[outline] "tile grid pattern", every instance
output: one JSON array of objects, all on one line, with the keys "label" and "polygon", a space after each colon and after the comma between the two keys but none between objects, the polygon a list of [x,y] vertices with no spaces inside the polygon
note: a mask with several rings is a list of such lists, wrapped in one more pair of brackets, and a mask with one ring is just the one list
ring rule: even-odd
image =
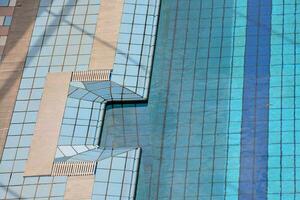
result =
[{"label": "tile grid pattern", "polygon": [[244,73],[244,61],[246,37],[247,9],[247,1],[246,0],[242,1],[234,1],[235,7],[234,25],[232,46],[233,46],[232,54],[233,54],[231,73],[231,90],[229,106],[229,116],[228,135],[227,140],[228,150],[227,148],[228,159],[226,165],[226,185],[225,183],[226,200],[231,200],[238,199],[239,178],[240,158],[240,140],[241,134],[242,112],[242,93]]},{"label": "tile grid pattern", "polygon": [[239,191],[239,199],[267,199],[267,167],[268,145],[268,134],[269,85],[270,51],[271,14],[272,0],[258,1],[252,1],[248,0],[247,12],[247,27],[246,42],[245,63],[244,72],[243,115],[241,139],[241,153]]},{"label": "tile grid pattern", "polygon": [[94,143],[99,140],[99,136],[100,122],[99,124],[100,117],[100,113],[103,107],[101,103],[82,100],[77,99],[73,98],[68,98],[66,106],[63,120],[60,133],[59,145],[98,145]]},{"label": "tile grid pattern", "polygon": [[62,1],[41,0],[39,9],[27,57],[24,71],[6,143],[2,160],[0,164],[0,179],[1,183],[0,190],[0,199],[18,199],[22,197],[31,199],[35,197],[50,197],[50,199],[63,199],[66,177],[45,177],[35,178],[29,177],[24,179],[23,175],[25,163],[27,158],[40,101],[43,90],[44,82],[46,76],[48,72],[72,71],[77,70],[87,70],[91,51],[99,7],[99,0],[79,1],[68,0]]},{"label": "tile grid pattern", "polygon": [[65,157],[74,156],[74,155],[82,153],[95,148],[93,145],[78,145],[70,147],[68,146],[58,146],[55,158],[61,158]]},{"label": "tile grid pattern", "polygon": [[[124,4],[118,47],[116,54],[115,64],[112,73],[110,82],[106,81],[98,82],[71,82],[71,85],[67,104],[73,104],[70,108],[66,109],[62,129],[63,133],[60,138],[60,145],[98,145],[100,138],[100,133],[102,126],[102,119],[106,102],[111,101],[119,101],[142,100],[147,98],[148,82],[151,80],[148,73],[147,77],[138,71],[146,71],[150,73],[151,70],[152,56],[156,32],[157,18],[158,13],[159,1],[155,0],[138,1],[126,0]],[[97,127],[91,127],[91,123],[82,124],[78,123],[82,121],[71,122],[69,118],[78,118],[83,117],[88,119],[87,111],[83,110],[79,107],[75,113],[76,108],[75,101],[79,102],[86,100],[84,104],[98,102],[96,110],[92,112],[99,111],[95,117],[99,119],[97,123],[93,124]],[[115,78],[118,77],[127,77],[126,73],[117,75],[120,69],[121,65],[126,71],[140,80],[143,80],[143,91],[140,95],[137,90],[127,85],[126,78],[120,81]],[[136,65],[132,66],[129,62],[134,54],[141,59],[136,61]],[[131,26],[133,27],[128,30],[126,29],[131,17],[134,22]],[[137,48],[143,49],[142,56],[140,51],[132,51]],[[127,60],[120,61],[120,57],[127,57]],[[147,59],[147,64],[143,63],[143,59]],[[135,87],[139,87],[138,83],[134,83]],[[128,41],[124,40],[124,36],[126,36]],[[127,51],[123,48],[127,45]],[[137,70],[132,70],[134,66]],[[75,99],[80,99],[79,101]]]},{"label": "tile grid pattern", "polygon": [[103,160],[99,160],[96,171],[94,188],[93,191],[92,200],[109,199],[121,199],[134,200],[135,194],[135,190],[138,173],[138,168],[140,157],[140,149],[135,149]]},{"label": "tile grid pattern", "polygon": [[[33,33],[22,80],[16,106],[8,139],[5,150],[13,148],[17,145],[15,141],[19,138],[23,138],[24,131],[26,131],[26,144],[29,148],[40,101],[43,89],[45,77],[48,72],[70,71],[77,70],[86,70],[88,65],[93,36],[93,32],[96,24],[96,16],[99,6],[95,0],[77,2],[72,0],[59,1],[53,0],[42,0],[40,6]],[[141,29],[142,25],[137,23],[138,28],[136,34],[142,33],[146,30],[150,34],[148,38],[139,46],[145,46],[145,55],[148,65],[143,65],[142,70],[146,66],[146,71],[150,72],[151,62],[151,57],[146,57],[153,51],[154,37],[150,36],[156,32],[152,27],[156,18],[151,18],[149,14],[150,21],[148,25],[145,29]],[[137,3],[137,14],[145,15],[145,7],[149,8],[149,12],[155,12],[157,16],[158,1],[151,1],[147,2],[139,1]],[[27,198],[44,197],[50,196],[48,188],[42,194],[28,193],[28,191],[21,191],[14,197],[23,196]],[[1,195],[5,198],[9,199],[11,193],[9,185],[8,189],[5,184],[1,189]],[[11,161],[5,159],[2,166],[4,168],[0,175],[10,176],[10,173],[4,174],[6,166],[13,163],[15,159]],[[22,173],[27,156],[26,154],[19,167]],[[127,92],[124,88],[124,93],[130,96],[131,91]],[[21,182],[19,183],[20,189],[25,187]],[[5,154],[10,156],[11,152],[5,152]],[[144,82],[146,89],[148,80]],[[132,1],[127,1],[131,4],[136,4]],[[34,183],[31,187],[37,187]],[[142,38],[147,35],[142,34]],[[27,147],[27,155],[29,149]],[[93,16],[90,16],[91,12]],[[54,198],[52,194],[51,198]]]},{"label": "tile grid pattern", "polygon": [[[111,109],[107,109],[103,134],[104,138],[101,145],[140,145],[143,150],[137,195],[137,199],[197,199],[197,192],[200,199],[220,198],[237,199],[238,195],[239,151],[240,130],[241,125],[243,73],[247,1],[215,1],[211,2],[203,1],[180,1],[162,1],[160,17],[160,28],[158,33],[151,88],[148,105],[113,105]],[[234,33],[235,41],[231,40]],[[162,123],[165,119],[165,129]],[[160,108],[167,108],[166,112]],[[199,36],[198,47],[196,42]],[[194,54],[198,49],[198,55]],[[162,160],[161,166],[158,160]],[[157,172],[161,170],[161,176]],[[208,50],[211,51],[208,57]],[[202,117],[199,113],[203,113]]]},{"label": "tile grid pattern", "polygon": [[127,88],[144,97],[147,97],[148,91],[152,61],[156,33],[156,29],[158,16],[159,0],[124,0],[123,14],[121,23],[116,55],[111,80]]},{"label": "tile grid pattern", "polygon": [[16,0],[0,0],[0,9],[5,9],[8,11],[3,14],[0,11],[0,61],[1,63],[2,56],[6,42],[8,33],[9,26],[10,26],[12,21],[13,9],[16,4]]},{"label": "tile grid pattern", "polygon": [[106,103],[109,101],[119,101],[142,100],[142,97],[137,95],[131,91],[113,82],[109,81],[102,81],[100,82],[71,82],[71,87],[70,88],[62,125],[59,142],[59,145],[99,145],[99,141],[101,137],[102,122],[104,116]]},{"label": "tile grid pattern", "polygon": [[[297,116],[298,74],[296,66],[298,62],[296,42],[298,40],[296,19],[297,15],[297,4],[285,2],[281,0],[273,0],[272,33],[271,77],[270,90],[270,116],[269,153],[268,159],[269,165],[268,199],[297,199],[298,184],[297,177],[297,144],[298,120]],[[22,114],[22,112],[30,108],[38,108],[39,97],[28,101],[29,95],[21,100],[22,94],[26,94],[26,90],[31,90],[32,84],[42,84],[43,75],[37,76],[42,72],[31,69],[29,64],[26,68],[28,78],[35,78],[36,74],[38,79],[30,82],[28,88],[22,88],[15,111],[14,120],[20,121],[12,124],[12,129],[4,155],[4,162],[0,167],[0,179],[4,186],[0,186],[0,198],[12,199],[23,193],[25,197],[31,199],[35,196],[40,197],[45,197],[45,193],[53,192],[52,199],[60,199],[64,189],[65,177],[57,178],[46,177],[22,179],[22,167],[30,142],[34,121],[34,113],[37,109]],[[243,75],[241,71],[243,64],[241,59],[244,46],[244,20],[242,16],[235,17],[234,47],[232,51],[234,55],[231,73],[226,75],[231,77],[230,84],[230,114],[229,132],[227,136],[227,152],[226,189],[226,199],[237,199],[236,180],[238,172],[235,164],[239,158],[238,153],[240,147],[238,143],[240,118],[241,106],[240,95],[241,80]],[[112,119],[112,123],[120,123],[119,130],[124,135],[117,139],[117,143],[123,140],[128,144],[136,142],[132,140],[135,136],[124,134],[135,130],[134,123],[140,123],[149,132],[149,127],[145,127],[146,115],[142,104],[132,108],[125,107],[112,111],[117,117]],[[222,197],[222,194],[218,194],[213,191],[223,187],[222,182],[216,181],[211,185],[201,186],[199,193],[203,199],[213,196]],[[46,71],[50,70],[57,71],[63,70],[68,71],[74,68],[67,63],[49,67],[38,64],[39,69]],[[180,153],[190,156],[195,149],[190,143],[186,154],[184,147],[172,152],[174,156],[173,163],[178,164],[174,159],[182,158]],[[186,187],[192,183],[190,178],[196,175],[204,180],[205,174],[198,175],[194,173],[186,172],[186,184],[179,184],[171,190],[181,190],[180,186]],[[236,11],[242,14],[246,7],[243,1],[234,2]],[[150,136],[143,133],[137,141],[147,144]],[[213,173],[208,179],[214,180],[220,175],[218,169],[213,166]],[[179,147],[179,141],[185,141],[184,135],[176,134],[178,138],[174,146]],[[218,14],[204,3],[200,8],[207,8],[207,13]],[[213,141],[214,145],[219,145],[213,140],[209,140],[203,134],[202,141],[203,145],[208,141]],[[80,62],[75,69],[87,69],[87,65]],[[176,78],[174,82],[184,82],[189,80],[183,78]],[[194,199],[188,194],[193,194],[189,187],[186,198]],[[137,119],[136,115],[144,116],[143,123]],[[183,1],[179,2],[179,8],[186,8]],[[29,92],[34,95],[35,89],[42,90],[42,85]],[[134,117],[123,118],[128,112]],[[182,122],[182,116],[177,116],[178,122]],[[214,146],[214,157],[217,157],[217,150]],[[165,142],[174,136],[170,134],[170,137],[165,137]],[[211,94],[206,91],[205,96],[209,98]],[[174,177],[172,183],[176,183],[178,177]],[[183,26],[181,17],[177,22]],[[26,123],[22,122],[21,118],[27,118]],[[204,147],[201,156],[207,153]],[[203,78],[212,85],[208,77]],[[172,102],[169,106],[176,106],[176,102]],[[219,2],[214,1],[214,9]],[[205,113],[204,117],[210,117],[209,113]],[[23,126],[24,134],[19,134]],[[212,28],[209,33],[213,34],[215,30]],[[177,194],[173,192],[172,196],[176,198]],[[223,106],[218,102],[218,109]],[[185,98],[181,90],[181,98]],[[180,110],[185,108],[177,105]],[[218,71],[218,76],[224,72]],[[205,74],[210,75],[209,69]],[[214,20],[208,24],[215,24]],[[177,74],[186,74],[181,71]],[[195,138],[191,135],[190,141]],[[218,159],[212,161],[216,164]],[[231,6],[226,6],[225,11]],[[223,80],[219,76],[218,81]],[[218,96],[217,101],[222,100]],[[218,135],[215,139],[221,139]],[[208,190],[202,189],[208,186]],[[195,0],[195,4],[200,2]],[[211,100],[206,98],[206,102]],[[116,122],[116,118],[121,120]],[[132,118],[134,122],[129,122]],[[173,168],[174,173],[177,168]],[[193,9],[188,8],[189,12]],[[137,130],[141,131],[140,126]],[[24,102],[26,108],[22,105]],[[35,49],[32,45],[31,49]]]},{"label": "tile grid pattern", "polygon": [[[230,98],[241,100],[242,88],[242,74],[240,74],[231,83],[232,63],[226,63],[226,57],[230,57],[232,42],[230,36],[232,29],[233,18],[231,6],[226,13],[227,4],[234,2],[222,1],[214,1],[212,2],[202,2],[201,6],[202,10],[200,18],[200,30],[202,30],[199,36],[200,40],[199,44],[200,48],[199,55],[199,69],[196,69],[195,79],[194,86],[195,91],[194,93],[185,89],[176,87],[179,91],[179,98],[189,100],[188,94],[192,93],[195,100],[200,98],[200,109],[203,115],[199,120],[203,121],[200,129],[201,135],[192,134],[188,135],[187,142],[188,148],[184,147],[185,136],[181,135],[181,131],[177,129],[175,140],[171,140],[173,132],[165,142],[169,145],[165,147],[164,151],[169,154],[171,149],[175,149],[172,156],[173,164],[169,166],[167,163],[171,160],[164,160],[166,167],[173,167],[172,174],[162,175],[164,176],[173,176],[169,195],[166,191],[161,190],[161,194],[167,196],[159,196],[158,199],[165,198],[179,199],[184,198],[199,198],[203,199],[212,197],[227,196],[225,189],[226,175],[224,169],[225,162],[239,162],[239,145],[235,144],[229,144],[226,137],[239,137],[241,118],[241,107],[229,118],[229,108],[227,107],[230,102]],[[189,50],[190,44],[184,44],[183,42],[175,39],[174,50],[174,64],[179,67],[178,76],[173,77],[174,81],[180,82],[185,86],[185,72],[188,68],[189,60],[185,57],[189,57]],[[188,186],[183,187],[181,184],[186,184],[185,182],[179,181],[181,176],[188,176],[200,170],[198,177],[199,184],[197,192],[192,192],[187,190]],[[189,16],[184,16],[179,13],[177,15],[177,25],[175,29],[192,29],[189,23],[183,23],[182,20],[189,20]],[[178,123],[184,123],[185,119],[189,120],[181,110],[183,106],[180,103],[175,110]],[[244,47],[236,47],[233,55],[236,60],[243,60],[243,51]],[[237,181],[236,176],[232,176],[233,180],[228,179],[228,183],[237,188]],[[184,53],[183,64],[180,63],[180,48],[186,48]],[[183,33],[178,30],[175,37],[184,38]],[[201,156],[200,160],[193,154],[199,150]],[[187,171],[181,162],[188,158],[186,165]],[[237,6],[246,8],[244,2],[240,2]],[[202,99],[199,95],[197,89],[203,90]],[[199,137],[201,145],[197,147],[197,136]],[[184,10],[184,5],[180,1],[179,8]],[[237,193],[237,189],[232,197],[230,193],[227,198],[233,198]],[[193,114],[195,107],[193,108],[191,117],[197,119]],[[239,22],[241,23],[245,22],[242,16]],[[235,174],[238,174],[238,169],[235,169]],[[230,168],[235,166],[228,166],[230,174]],[[197,188],[197,186],[192,184],[193,188]],[[175,97],[171,92],[170,97]],[[174,100],[169,100],[172,105]],[[201,84],[204,80],[207,84]],[[186,178],[190,182],[191,177]],[[166,186],[171,184],[167,181]],[[239,69],[243,65],[238,65]],[[223,131],[228,128],[228,132]],[[182,192],[182,188],[187,188]],[[197,73],[200,68],[201,72]],[[241,29],[245,28],[241,25]]]},{"label": "tile grid pattern", "polygon": [[300,127],[300,111],[300,70],[299,66],[300,60],[300,53],[299,45],[300,37],[299,33],[300,29],[299,19],[300,15],[299,8],[299,1],[294,1],[272,0],[272,22],[271,45],[270,87],[269,91],[270,95],[269,99],[270,103],[269,114],[269,130],[268,169],[268,199],[281,200],[294,200],[300,198],[300,161],[300,139],[299,135]]}]

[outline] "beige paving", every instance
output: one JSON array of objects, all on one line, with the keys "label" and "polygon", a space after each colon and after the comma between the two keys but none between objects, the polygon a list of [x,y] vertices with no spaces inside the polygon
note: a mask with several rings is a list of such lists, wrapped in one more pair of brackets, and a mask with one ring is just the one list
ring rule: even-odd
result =
[{"label": "beige paving", "polygon": [[92,196],[92,193],[94,181],[95,177],[93,176],[70,176],[72,177],[68,177],[67,182],[64,199],[67,200],[90,200]]},{"label": "beige paving", "polygon": [[8,35],[9,27],[1,26],[0,27],[0,36],[7,36]]},{"label": "beige paving", "polygon": [[29,157],[27,161],[24,175],[28,176],[51,175],[52,167],[55,156],[59,135],[61,125],[68,93],[69,83],[71,79],[71,73],[51,73],[47,75],[46,82],[44,90],[39,111],[35,130],[29,154]]},{"label": "beige paving", "polygon": [[98,21],[94,40],[91,59],[89,68],[90,70],[103,69],[112,69],[114,62],[119,31],[119,29],[121,22],[123,6],[123,0],[101,0],[100,11],[99,10]]},{"label": "beige paving", "polygon": [[0,10],[0,16],[12,16],[13,15],[14,7],[12,6],[7,7],[7,6],[2,7],[1,5]]},{"label": "beige paving", "polygon": [[[18,0],[19,6],[14,8],[12,23],[9,30],[8,35],[0,63],[0,158],[2,155],[4,144],[6,140],[7,132],[10,122],[16,98],[24,65],[25,60],[29,45],[35,19],[39,3],[39,0],[26,0],[26,4],[20,2],[25,2],[22,0]],[[0,13],[5,14],[12,14],[13,8],[1,8]],[[24,13],[26,13],[26,17],[24,17]]]}]

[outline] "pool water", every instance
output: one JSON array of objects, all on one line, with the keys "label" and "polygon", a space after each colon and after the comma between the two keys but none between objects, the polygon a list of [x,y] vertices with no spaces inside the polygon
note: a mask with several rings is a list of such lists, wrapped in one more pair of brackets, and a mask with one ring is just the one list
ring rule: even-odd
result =
[{"label": "pool water", "polygon": [[161,2],[161,8],[149,99],[147,104],[111,105],[106,113],[102,137],[101,146],[142,146],[142,160],[139,174],[137,199],[215,199],[234,198],[238,197],[241,128],[242,118],[243,72],[246,26],[246,2],[224,1],[204,1],[194,0],[188,1],[182,0],[174,1],[169,0]]},{"label": "pool water", "polygon": [[[151,83],[148,101],[120,104],[115,103],[107,106],[102,132],[99,138],[101,147],[141,147],[141,157],[137,183],[136,200],[193,200],[197,199],[204,200],[300,200],[300,31],[300,9],[298,0],[161,0],[159,22],[152,71]],[[48,72],[75,71],[88,70],[97,18],[85,19],[87,15],[98,15],[100,1],[55,1],[41,0],[39,11],[30,43],[23,74],[0,166],[0,199],[64,199],[67,176],[23,177],[43,91],[45,78]],[[75,16],[87,30],[79,29],[66,35],[60,36],[61,28],[66,18]],[[138,15],[143,8],[150,2],[157,6],[158,1],[149,0],[126,0],[125,8]],[[78,40],[78,34],[83,36],[80,44],[86,47],[75,59],[62,49],[72,46],[65,41]],[[53,3],[52,9],[59,13],[60,22],[48,12],[44,12],[49,2]],[[143,66],[127,62],[120,66],[147,71]],[[132,25],[124,18],[127,25],[121,26],[120,30],[136,36],[140,35],[126,28]],[[88,8],[87,14],[72,13],[72,7]],[[147,96],[148,88],[131,88]],[[130,86],[131,80],[122,75],[120,80]],[[137,58],[143,57],[134,51],[127,55]],[[148,80],[148,74],[138,81]],[[127,76],[133,76],[129,69]],[[55,60],[55,66],[49,63]],[[44,32],[45,27],[50,31]],[[151,29],[156,27],[153,23]]]},{"label": "pool water", "polygon": [[220,0],[207,1],[201,0],[166,0],[161,3],[160,15],[149,99],[145,104],[110,105],[107,111],[102,135],[101,146],[142,146],[142,159],[138,182],[137,199],[273,199],[299,199],[299,141],[299,88],[299,51],[300,27],[297,22],[300,13],[296,1]]}]

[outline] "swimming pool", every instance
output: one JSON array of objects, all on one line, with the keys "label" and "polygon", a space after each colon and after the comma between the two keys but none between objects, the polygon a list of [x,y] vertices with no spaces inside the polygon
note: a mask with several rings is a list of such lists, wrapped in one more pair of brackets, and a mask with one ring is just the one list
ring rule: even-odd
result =
[{"label": "swimming pool", "polygon": [[[112,103],[107,106],[101,135],[97,135],[103,148],[140,147],[141,153],[137,184],[136,199],[169,199],[234,200],[263,199],[278,200],[300,199],[299,158],[300,105],[299,34],[299,9],[297,1],[267,0],[263,1],[255,0],[162,0],[161,4],[149,95],[147,102],[126,103]],[[59,36],[61,30],[55,18],[50,17],[58,30],[50,28],[45,35],[38,28],[34,30],[13,117],[0,168],[0,198],[17,199],[21,196],[26,199],[64,199],[67,177],[23,177],[24,168],[27,158],[44,85],[45,76],[48,72],[88,70],[94,33],[97,21],[96,17],[89,16],[89,22],[85,21],[82,10],[78,9],[78,13],[72,14],[85,23],[88,33],[78,29],[74,30],[74,42],[78,34],[82,37],[77,47],[82,46],[86,47],[76,56],[76,64],[70,56],[59,62],[68,52],[55,46],[61,46],[60,42],[69,41],[73,34]],[[77,1],[88,9],[86,15],[97,15],[101,1]],[[72,12],[72,1],[61,2],[53,1],[55,7],[64,12]],[[127,10],[137,5],[155,1],[126,0]],[[45,19],[37,20],[35,26],[46,26],[44,20],[48,17],[40,10],[41,17]],[[141,86],[131,89],[146,96],[148,88]],[[131,80],[122,75],[120,82],[126,82],[130,86]],[[119,71],[129,64],[119,65]],[[39,50],[37,46],[45,48],[37,55]],[[79,140],[87,139],[80,134]],[[50,60],[57,64],[50,66]],[[96,131],[91,138],[95,139]],[[131,77],[130,71],[126,76]],[[146,74],[145,79],[151,78]]]},{"label": "swimming pool", "polygon": [[142,149],[142,158],[138,182],[137,199],[234,199],[238,197],[240,154],[240,144],[242,117],[243,83],[247,6],[245,1],[178,1],[162,1],[152,77],[148,104],[124,105],[113,105],[107,110],[101,144],[105,146],[116,145],[140,145]]},{"label": "swimming pool", "polygon": [[162,1],[149,100],[147,104],[125,105],[113,105],[107,110],[102,138],[102,145],[141,145],[143,150],[141,166],[138,183],[137,199],[299,199],[298,137],[299,127],[298,123],[299,91],[299,49],[296,44],[299,40],[299,27],[296,19],[299,14],[296,1],[218,1],[178,0],[176,1]]}]

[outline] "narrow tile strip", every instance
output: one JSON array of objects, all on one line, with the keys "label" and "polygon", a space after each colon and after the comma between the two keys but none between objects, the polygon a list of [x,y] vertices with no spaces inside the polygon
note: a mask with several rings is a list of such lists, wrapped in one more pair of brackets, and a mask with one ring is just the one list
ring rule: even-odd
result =
[{"label": "narrow tile strip", "polygon": [[243,107],[242,120],[241,151],[239,189],[239,199],[245,200],[252,199],[267,199],[267,177],[268,133],[268,119],[269,90],[270,72],[269,74],[270,60],[270,47],[271,25],[271,10],[272,0],[267,0],[263,1],[257,0],[248,0],[247,15],[246,48],[245,56],[244,79]]}]

